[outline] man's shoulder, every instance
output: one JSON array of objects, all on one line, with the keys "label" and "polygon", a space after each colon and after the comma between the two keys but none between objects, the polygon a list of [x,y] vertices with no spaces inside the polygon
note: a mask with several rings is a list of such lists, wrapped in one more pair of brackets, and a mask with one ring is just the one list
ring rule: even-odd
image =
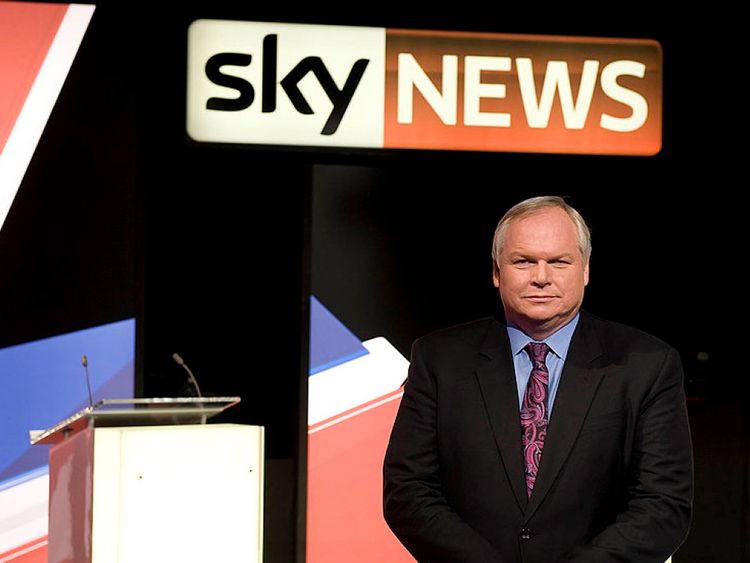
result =
[{"label": "man's shoulder", "polygon": [[494,317],[486,317],[434,330],[417,339],[414,345],[428,348],[461,347],[475,350],[483,344],[490,333],[499,333],[505,329],[505,324]]},{"label": "man's shoulder", "polygon": [[448,373],[454,374],[462,370],[471,369],[477,363],[480,352],[488,347],[498,347],[503,338],[508,339],[504,323],[492,317],[487,317],[481,319],[441,328],[428,333],[413,342],[411,357],[412,361],[424,362],[432,369],[439,371],[444,370]]},{"label": "man's shoulder", "polygon": [[579,327],[582,331],[590,331],[595,334],[606,350],[620,350],[663,351],[668,350],[673,347],[660,338],[643,330],[627,324],[610,320],[582,311]]}]

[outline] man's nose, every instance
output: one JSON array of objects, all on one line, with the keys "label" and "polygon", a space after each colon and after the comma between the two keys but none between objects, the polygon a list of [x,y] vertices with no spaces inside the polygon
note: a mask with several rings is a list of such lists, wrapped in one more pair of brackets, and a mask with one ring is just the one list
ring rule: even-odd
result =
[{"label": "man's nose", "polygon": [[539,286],[546,286],[549,282],[549,265],[544,261],[538,261],[534,267],[532,273],[532,284]]}]

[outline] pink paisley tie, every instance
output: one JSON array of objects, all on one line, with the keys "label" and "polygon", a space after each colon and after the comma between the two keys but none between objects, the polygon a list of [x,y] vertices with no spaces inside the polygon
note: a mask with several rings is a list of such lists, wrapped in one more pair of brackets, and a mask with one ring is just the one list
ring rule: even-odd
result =
[{"label": "pink paisley tie", "polygon": [[530,496],[534,487],[548,426],[548,419],[547,402],[549,374],[545,362],[546,356],[550,349],[547,344],[530,342],[524,349],[528,353],[532,363],[532,368],[525,392],[520,414],[522,433],[522,441],[525,465],[525,477],[528,498]]}]

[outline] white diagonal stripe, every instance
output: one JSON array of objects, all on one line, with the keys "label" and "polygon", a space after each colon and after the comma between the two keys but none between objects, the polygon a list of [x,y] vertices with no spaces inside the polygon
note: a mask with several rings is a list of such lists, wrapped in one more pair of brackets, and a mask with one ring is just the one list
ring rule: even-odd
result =
[{"label": "white diagonal stripe", "polygon": [[94,11],[95,6],[89,5],[71,4],[68,8],[21,111],[0,155],[0,229],[5,220],[66,77]]}]

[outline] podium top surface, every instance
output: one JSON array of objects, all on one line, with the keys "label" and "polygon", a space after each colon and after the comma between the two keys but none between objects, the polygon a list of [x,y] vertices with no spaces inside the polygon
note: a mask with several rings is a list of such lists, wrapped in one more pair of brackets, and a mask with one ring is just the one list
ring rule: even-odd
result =
[{"label": "podium top surface", "polygon": [[76,413],[45,430],[30,430],[30,440],[32,445],[41,444],[57,444],[69,436],[86,428],[95,427],[191,424],[201,423],[213,416],[240,402],[240,397],[191,397],[187,398],[153,398],[105,399]]}]

